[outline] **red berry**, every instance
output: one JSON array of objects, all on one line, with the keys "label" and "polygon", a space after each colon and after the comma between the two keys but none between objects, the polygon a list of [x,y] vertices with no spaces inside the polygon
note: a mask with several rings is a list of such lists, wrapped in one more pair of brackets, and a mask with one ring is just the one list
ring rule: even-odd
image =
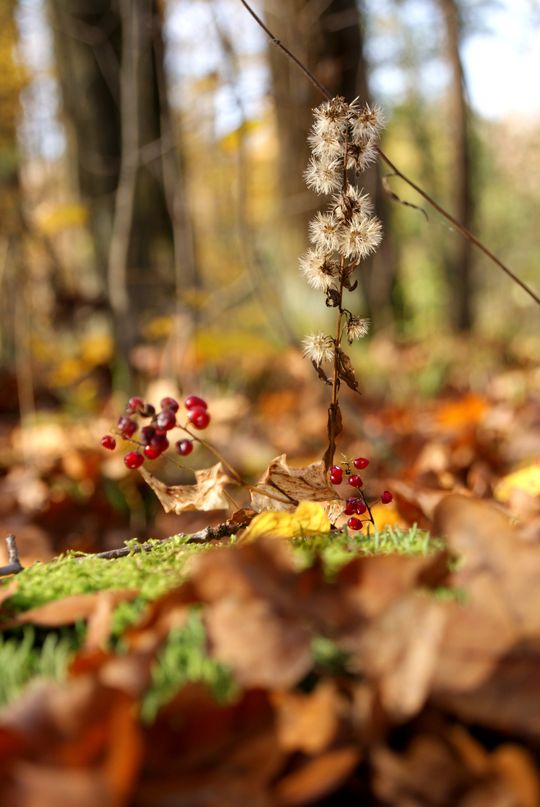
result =
[{"label": "red berry", "polygon": [[164,409],[157,416],[156,420],[156,424],[158,428],[164,431],[168,431],[172,429],[176,426],[176,419],[175,414],[172,410],[168,410]]},{"label": "red berry", "polygon": [[156,429],[152,426],[148,425],[141,428],[141,440],[145,446],[150,443],[156,432]]},{"label": "red berry", "polygon": [[360,457],[353,460],[353,464],[356,469],[361,470],[365,469],[369,464],[369,459],[361,457]]},{"label": "red berry", "polygon": [[166,436],[162,434],[157,434],[150,440],[150,445],[161,454],[167,450],[169,446],[169,442]]},{"label": "red berry", "polygon": [[114,437],[110,435],[106,435],[101,438],[101,445],[105,448],[109,450],[114,450],[116,447],[116,441]]},{"label": "red berry", "polygon": [[126,416],[121,416],[118,420],[117,425],[121,435],[124,438],[130,438],[137,430],[137,422]]},{"label": "red berry", "polygon": [[134,396],[129,399],[126,407],[126,411],[129,415],[135,413],[140,410],[141,412],[144,408],[144,403],[143,399],[138,396]]},{"label": "red berry", "polygon": [[357,514],[356,513],[356,499],[348,499],[345,506],[344,511],[345,514],[349,516]]},{"label": "red berry", "polygon": [[349,485],[354,486],[352,487],[358,488],[362,487],[363,483],[361,478],[357,475],[353,474],[349,477],[348,481]]},{"label": "red berry", "polygon": [[179,408],[179,403],[174,398],[170,397],[165,397],[160,401],[160,406],[162,410],[169,410],[176,413]]},{"label": "red berry", "polygon": [[178,454],[182,456],[187,456],[192,453],[193,449],[193,441],[187,439],[183,439],[176,442],[175,447]]},{"label": "red berry", "polygon": [[153,460],[159,457],[162,452],[159,448],[151,444],[145,445],[143,450],[144,456],[148,459]]},{"label": "red berry", "polygon": [[130,469],[136,469],[143,465],[144,461],[144,457],[140,452],[136,451],[132,451],[127,453],[124,457],[124,462],[126,466]]},{"label": "red berry", "polygon": [[358,498],[356,499],[355,500],[355,511],[357,515],[361,515],[365,513],[367,509],[367,507],[365,503],[362,499]]},{"label": "red berry", "polygon": [[393,501],[393,496],[391,492],[387,490],[384,490],[381,496],[381,501],[383,504],[387,504]]},{"label": "red berry", "polygon": [[154,406],[151,404],[147,404],[146,406],[140,413],[142,417],[152,417],[154,416],[156,411]]},{"label": "red berry", "polygon": [[359,519],[353,516],[353,517],[349,518],[347,522],[347,526],[353,531],[357,531],[362,529],[362,521]]},{"label": "red berry", "polygon": [[195,428],[200,429],[205,429],[208,425],[211,419],[208,413],[205,408],[196,407],[189,410],[189,419]]},{"label": "red berry", "polygon": [[198,396],[194,395],[191,395],[186,398],[184,402],[184,406],[189,410],[196,408],[201,408],[206,410],[208,406],[206,401]]},{"label": "red berry", "polygon": [[343,469],[339,466],[335,465],[330,468],[330,482],[335,485],[340,485],[343,479]]}]

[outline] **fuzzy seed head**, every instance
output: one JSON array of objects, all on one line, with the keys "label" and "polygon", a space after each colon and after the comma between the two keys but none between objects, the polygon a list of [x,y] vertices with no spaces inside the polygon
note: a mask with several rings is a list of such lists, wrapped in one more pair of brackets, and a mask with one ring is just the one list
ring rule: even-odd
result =
[{"label": "fuzzy seed head", "polygon": [[351,144],[348,150],[347,168],[359,172],[363,172],[376,160],[377,156],[376,143],[375,139],[369,139],[357,144]]},{"label": "fuzzy seed head", "polygon": [[309,225],[310,240],[320,252],[327,253],[331,253],[339,250],[340,244],[340,221],[331,210],[326,212],[318,212]]},{"label": "fuzzy seed head", "polygon": [[354,214],[351,219],[350,223],[340,231],[340,235],[339,252],[346,258],[358,260],[363,259],[376,250],[382,238],[382,226],[380,221],[375,217],[370,217],[359,214]]},{"label": "fuzzy seed head", "polygon": [[368,216],[372,213],[373,207],[371,199],[367,194],[363,194],[359,189],[349,183],[345,191],[334,195],[332,201],[334,214],[339,220],[350,221],[354,213],[364,216]]},{"label": "fuzzy seed head", "polygon": [[299,259],[299,267],[307,282],[312,288],[326,292],[330,288],[336,286],[339,269],[338,264],[316,250],[310,249]]},{"label": "fuzzy seed head", "polygon": [[369,318],[362,318],[351,316],[347,325],[347,335],[349,344],[352,344],[354,340],[365,337],[369,331],[370,322]]},{"label": "fuzzy seed head", "polygon": [[380,131],[383,127],[385,122],[382,110],[379,106],[375,105],[371,107],[368,103],[363,108],[359,110],[357,108],[350,110],[349,119],[351,126],[351,132],[353,143],[360,145],[367,140],[374,140],[378,138]]},{"label": "fuzzy seed head", "polygon": [[324,361],[331,362],[334,357],[334,340],[328,335],[320,333],[306,336],[303,340],[303,355],[311,360],[319,367]]},{"label": "fuzzy seed head", "polygon": [[308,166],[304,173],[304,176],[307,186],[318,194],[328,194],[336,191],[341,182],[342,163],[336,159],[317,159],[312,157],[309,162]]}]

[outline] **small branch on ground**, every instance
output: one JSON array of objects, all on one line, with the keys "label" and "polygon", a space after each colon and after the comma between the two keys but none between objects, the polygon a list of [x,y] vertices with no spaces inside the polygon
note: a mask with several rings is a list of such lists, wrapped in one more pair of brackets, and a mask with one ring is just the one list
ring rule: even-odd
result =
[{"label": "small branch on ground", "polygon": [[18,551],[16,544],[16,538],[14,534],[10,534],[5,538],[8,551],[8,564],[4,566],[0,567],[0,577],[20,573],[24,568],[20,562]]}]

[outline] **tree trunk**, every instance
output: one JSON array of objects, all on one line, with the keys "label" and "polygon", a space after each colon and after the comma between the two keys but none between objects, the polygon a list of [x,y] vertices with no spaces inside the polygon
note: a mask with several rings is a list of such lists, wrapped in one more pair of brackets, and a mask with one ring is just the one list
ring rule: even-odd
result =
[{"label": "tree trunk", "polygon": [[[160,15],[157,0],[49,0],[58,72],[71,153],[81,198],[88,206],[97,267],[103,287],[108,290],[119,349],[126,361],[148,318],[173,313],[179,276],[175,268],[175,252],[181,251],[179,237],[190,238],[185,209],[177,200],[182,187],[177,162],[169,156],[175,147],[164,85],[163,52]],[[184,249],[185,285],[193,283],[193,263],[190,249]],[[173,197],[169,190],[173,185],[176,189]]]},{"label": "tree trunk", "polygon": [[[451,90],[451,119],[453,126],[454,172],[455,180],[454,191],[456,219],[469,230],[473,229],[474,205],[471,166],[470,114],[465,94],[465,83],[463,66],[460,51],[462,39],[462,29],[458,3],[454,0],[437,0],[445,22],[447,58],[452,71]],[[456,234],[456,243],[453,257],[450,281],[453,292],[452,297],[452,313],[454,324],[457,330],[465,332],[471,329],[473,322],[472,298],[473,294],[473,280],[472,276],[473,262],[472,246],[469,241]]]}]

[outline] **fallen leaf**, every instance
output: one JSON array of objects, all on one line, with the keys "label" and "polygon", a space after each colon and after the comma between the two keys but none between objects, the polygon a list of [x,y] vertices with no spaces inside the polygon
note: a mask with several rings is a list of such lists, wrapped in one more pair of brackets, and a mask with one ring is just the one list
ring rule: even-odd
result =
[{"label": "fallen leaf", "polygon": [[0,627],[4,629],[24,624],[32,624],[49,627],[57,627],[74,623],[80,620],[90,619],[104,598],[113,606],[124,601],[129,601],[139,595],[137,590],[119,590],[101,591],[68,596],[22,612],[15,617],[3,623]]},{"label": "fallen leaf", "polygon": [[274,511],[263,512],[256,516],[239,539],[239,543],[252,541],[263,536],[272,535],[285,539],[303,536],[315,535],[330,532],[330,521],[325,511],[320,504],[312,501],[303,501],[297,507],[294,512]]},{"label": "fallen leaf", "polygon": [[306,466],[295,468],[288,465],[284,453],[272,461],[262,477],[251,492],[251,498],[254,509],[259,511],[267,509],[270,505],[274,510],[291,510],[296,508],[301,501],[329,502],[337,498],[334,492],[327,483],[323,460]]},{"label": "fallen leaf", "polygon": [[433,685],[433,700],[462,718],[506,732],[510,730],[524,736],[540,737],[540,713],[530,705],[540,702],[540,680],[538,673],[540,662],[540,546],[523,541],[505,513],[487,502],[452,494],[440,503],[435,515],[436,531],[447,539],[450,549],[461,559],[452,579],[454,584],[466,590],[466,602],[450,606]]},{"label": "fallen leaf", "polygon": [[277,807],[299,807],[316,803],[327,794],[338,788],[352,772],[360,760],[361,755],[359,749],[354,747],[346,747],[330,751],[313,759],[307,760],[304,764],[281,779],[275,788],[273,804]]},{"label": "fallen leaf", "polygon": [[139,470],[144,479],[156,494],[166,512],[172,512],[179,514],[188,511],[197,510],[202,511],[228,509],[229,501],[224,492],[225,486],[234,482],[226,474],[220,462],[210,468],[195,471],[196,483],[192,485],[167,486],[142,467]]},{"label": "fallen leaf", "polygon": [[508,502],[515,490],[525,493],[532,497],[540,497],[540,464],[534,464],[520,469],[502,478],[495,487],[495,497],[502,502]]},{"label": "fallen leaf", "polygon": [[281,691],[274,694],[272,701],[277,713],[277,738],[281,746],[288,751],[300,751],[307,754],[317,754],[327,749],[333,741],[338,731],[342,711],[346,708],[346,704],[339,695],[335,683],[330,680],[321,680],[311,693]]}]

